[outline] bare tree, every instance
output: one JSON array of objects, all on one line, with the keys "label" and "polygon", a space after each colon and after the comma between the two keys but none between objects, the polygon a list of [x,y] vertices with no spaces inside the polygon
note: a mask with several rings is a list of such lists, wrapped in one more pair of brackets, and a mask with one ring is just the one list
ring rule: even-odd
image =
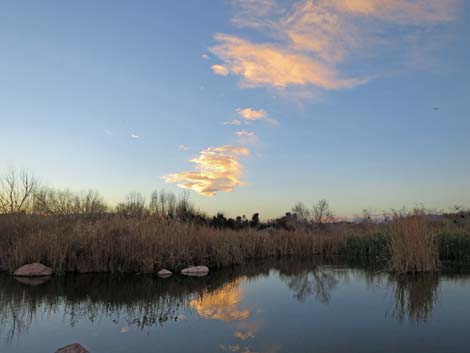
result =
[{"label": "bare tree", "polygon": [[311,211],[301,202],[297,202],[292,208],[292,212],[297,215],[297,219],[303,222],[307,222],[310,219],[311,215]]},{"label": "bare tree", "polygon": [[30,211],[32,204],[32,198],[39,184],[37,179],[31,174],[25,171],[18,172],[13,168],[8,171],[2,176],[0,176],[0,212],[12,214]]},{"label": "bare tree", "polygon": [[145,198],[140,193],[136,192],[132,192],[127,195],[125,203],[121,203],[116,207],[116,211],[121,214],[130,216],[139,217],[144,216],[147,212],[145,205]]},{"label": "bare tree", "polygon": [[158,215],[159,213],[159,208],[158,191],[156,190],[154,191],[153,191],[150,197],[149,208],[150,213]]},{"label": "bare tree", "polygon": [[57,190],[49,188],[42,188],[37,190],[34,197],[33,212],[40,214],[49,214],[64,215],[83,214],[90,215],[103,213],[107,211],[107,207],[102,197],[98,192],[90,190],[88,192],[74,193],[69,190]]},{"label": "bare tree", "polygon": [[191,202],[189,192],[186,190],[181,193],[181,194],[176,204],[175,210],[175,214],[178,219],[181,220],[188,220],[195,214],[194,207]]},{"label": "bare tree", "polygon": [[313,212],[313,219],[314,223],[318,224],[322,224],[327,221],[331,221],[334,217],[334,215],[332,211],[331,211],[327,200],[323,199],[319,201],[313,206],[312,214]]}]

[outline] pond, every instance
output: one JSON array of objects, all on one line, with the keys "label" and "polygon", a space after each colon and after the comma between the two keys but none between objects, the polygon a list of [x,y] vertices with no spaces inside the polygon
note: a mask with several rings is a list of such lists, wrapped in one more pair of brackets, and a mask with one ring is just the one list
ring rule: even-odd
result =
[{"label": "pond", "polygon": [[20,281],[5,274],[0,275],[0,353],[53,353],[57,348],[78,341],[92,353],[219,352],[259,353],[298,352],[364,353],[371,352],[440,352],[453,353],[470,351],[469,329],[470,325],[470,275],[447,271],[437,275],[397,277],[378,271],[312,260],[288,260],[256,263],[211,272],[209,276],[196,278],[176,276],[165,280],[145,275],[121,276],[97,274],[74,275],[46,280]]}]

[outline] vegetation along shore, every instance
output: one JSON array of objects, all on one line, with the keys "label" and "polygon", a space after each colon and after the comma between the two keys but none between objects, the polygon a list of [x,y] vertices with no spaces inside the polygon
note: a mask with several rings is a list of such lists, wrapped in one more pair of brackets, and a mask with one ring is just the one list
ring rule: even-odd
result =
[{"label": "vegetation along shore", "polygon": [[126,201],[110,208],[96,192],[76,193],[43,187],[29,174],[11,172],[1,179],[0,206],[0,265],[3,270],[12,272],[24,264],[39,262],[52,268],[58,274],[69,272],[155,273],[164,268],[176,271],[191,265],[203,265],[213,268],[243,264],[250,260],[276,258],[291,256],[304,257],[316,255],[327,257],[342,256],[352,261],[373,264],[385,270],[398,273],[437,272],[444,260],[470,265],[470,213],[463,208],[457,208],[451,213],[435,214],[422,209],[396,212],[377,220],[366,214],[353,221],[337,221],[325,200],[318,201],[311,210],[299,202],[284,216],[273,220],[261,221],[258,213],[248,217],[227,218],[220,214],[210,217],[199,211],[191,203],[186,193],[179,197],[167,192],[153,192],[149,203],[140,194],[130,193]]}]

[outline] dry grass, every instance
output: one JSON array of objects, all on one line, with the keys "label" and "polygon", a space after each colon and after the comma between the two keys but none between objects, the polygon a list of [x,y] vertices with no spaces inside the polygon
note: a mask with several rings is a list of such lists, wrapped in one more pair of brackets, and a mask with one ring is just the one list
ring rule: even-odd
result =
[{"label": "dry grass", "polygon": [[390,225],[390,252],[389,267],[391,271],[399,273],[437,272],[440,264],[438,247],[434,238],[430,227],[423,214],[406,215],[396,215]]},{"label": "dry grass", "polygon": [[59,272],[155,272],[162,268],[177,270],[185,266],[202,264],[214,267],[242,264],[248,260],[286,256],[330,255],[338,253],[344,246],[344,237],[340,235],[313,235],[305,232],[271,231],[261,231],[249,230],[243,231],[221,230],[150,217],[142,219],[113,216],[97,220],[92,220],[49,217],[27,222],[11,229],[21,229],[21,234],[7,234],[5,238],[10,240],[0,247],[0,258],[5,267],[11,271],[26,263],[40,262],[52,267]]},{"label": "dry grass", "polygon": [[151,273],[163,268],[178,270],[187,265],[206,265],[213,268],[247,263],[247,260],[277,258],[288,256],[301,256],[320,255],[326,257],[333,255],[345,255],[349,260],[383,266],[396,273],[434,272],[439,269],[439,257],[444,261],[469,262],[468,251],[470,247],[470,226],[451,222],[431,222],[420,212],[411,214],[398,215],[388,224],[338,224],[311,230],[259,230],[247,228],[242,230],[217,229],[202,225],[180,222],[152,216],[137,218],[114,215],[102,215],[96,218],[55,216],[14,215],[0,216],[0,269],[11,271],[26,263],[39,262],[52,267],[59,273],[68,272],[132,272]]}]

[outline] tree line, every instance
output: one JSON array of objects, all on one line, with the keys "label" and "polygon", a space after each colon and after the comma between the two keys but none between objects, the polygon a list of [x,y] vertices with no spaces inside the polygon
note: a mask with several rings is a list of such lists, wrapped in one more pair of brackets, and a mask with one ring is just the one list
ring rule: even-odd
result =
[{"label": "tree line", "polygon": [[135,192],[129,193],[124,200],[113,207],[109,206],[97,191],[74,192],[67,189],[61,190],[42,185],[31,173],[11,169],[0,177],[0,214],[22,214],[68,216],[102,216],[116,214],[125,217],[145,217],[150,216],[171,219],[199,224],[221,229],[227,228],[237,230],[250,228],[263,229],[269,228],[284,229],[295,229],[315,224],[320,225],[334,220],[334,216],[326,200],[321,200],[310,209],[300,202],[295,205],[290,212],[281,217],[261,222],[259,213],[254,213],[250,218],[245,215],[234,217],[226,217],[220,212],[211,217],[196,208],[190,200],[188,191],[184,191],[178,196],[164,190],[152,192],[148,201],[141,193]]}]

